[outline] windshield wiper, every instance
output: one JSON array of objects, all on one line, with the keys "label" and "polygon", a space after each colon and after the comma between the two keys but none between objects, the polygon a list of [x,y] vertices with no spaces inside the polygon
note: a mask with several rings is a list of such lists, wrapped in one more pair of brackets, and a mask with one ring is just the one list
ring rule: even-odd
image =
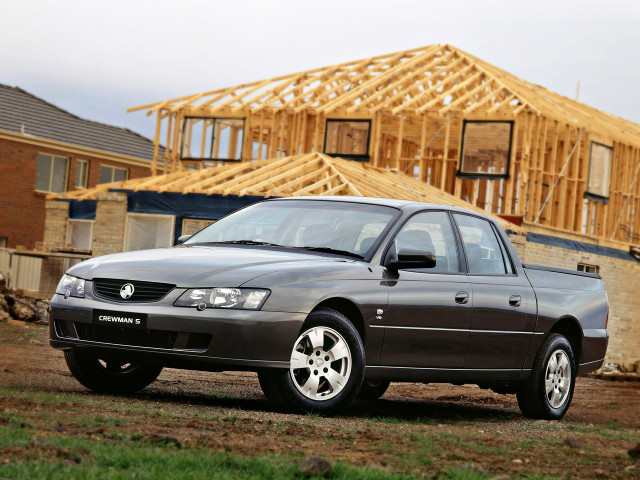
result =
[{"label": "windshield wiper", "polygon": [[230,244],[251,245],[261,245],[272,246],[283,247],[283,245],[267,242],[248,240],[232,240],[228,241],[208,242],[205,243],[216,244]]},{"label": "windshield wiper", "polygon": [[358,254],[350,251],[335,249],[328,247],[321,247],[305,246],[300,247],[292,247],[294,248],[298,248],[307,250],[312,251],[337,254],[348,256],[361,259],[364,259],[364,256]]},{"label": "windshield wiper", "polygon": [[303,249],[311,251],[330,253],[353,257],[360,259],[364,259],[364,256],[355,253],[350,251],[335,249],[328,247],[299,246],[288,246],[267,242],[248,240],[228,240],[230,241],[203,242],[207,244],[230,244],[249,245],[272,246],[287,248]]}]

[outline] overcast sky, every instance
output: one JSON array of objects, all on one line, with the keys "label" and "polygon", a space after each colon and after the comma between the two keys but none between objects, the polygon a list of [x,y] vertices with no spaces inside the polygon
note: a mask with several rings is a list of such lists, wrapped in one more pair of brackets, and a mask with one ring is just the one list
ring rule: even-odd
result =
[{"label": "overcast sky", "polygon": [[126,114],[127,107],[303,70],[438,43],[450,43],[501,68],[573,99],[580,80],[580,100],[596,108],[640,123],[640,0],[523,1],[429,1],[372,0],[354,1],[208,1],[182,0],[178,1],[0,0],[0,83],[20,87],[82,117],[126,127],[152,137],[155,121],[142,113]]}]

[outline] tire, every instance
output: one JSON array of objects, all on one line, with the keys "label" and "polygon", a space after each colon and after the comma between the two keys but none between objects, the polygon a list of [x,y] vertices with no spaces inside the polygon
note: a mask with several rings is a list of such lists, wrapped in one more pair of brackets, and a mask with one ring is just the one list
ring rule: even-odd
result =
[{"label": "tire", "polygon": [[567,338],[559,334],[552,334],[545,341],[536,355],[531,375],[519,388],[517,392],[517,400],[522,413],[529,418],[536,419],[559,420],[564,416],[570,405],[573,394],[577,369],[574,354],[570,343]]},{"label": "tire", "polygon": [[299,336],[292,346],[291,368],[287,370],[275,369],[264,370],[258,373],[261,388],[269,400],[286,411],[298,411],[323,415],[332,415],[344,409],[354,401],[363,382],[365,362],[364,348],[360,336],[351,322],[341,312],[325,308],[313,312],[309,315],[302,328]]},{"label": "tire", "polygon": [[370,401],[379,399],[387,390],[390,384],[390,381],[364,381],[358,394],[357,398],[360,400],[368,400]]},{"label": "tire", "polygon": [[124,360],[113,357],[103,360],[90,350],[82,349],[71,349],[64,352],[66,363],[73,376],[85,387],[95,392],[102,393],[133,393],[145,388],[157,378],[162,370],[162,367],[129,363]]}]

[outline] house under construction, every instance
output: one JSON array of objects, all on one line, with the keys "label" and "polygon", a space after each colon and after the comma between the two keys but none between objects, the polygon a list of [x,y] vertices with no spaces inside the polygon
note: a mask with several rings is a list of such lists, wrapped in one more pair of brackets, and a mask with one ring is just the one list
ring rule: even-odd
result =
[{"label": "house under construction", "polygon": [[[91,234],[93,255],[171,244],[180,234],[189,233],[242,206],[266,197],[305,195],[344,195],[394,197],[463,206],[497,216],[508,231],[523,261],[602,273],[611,300],[610,359],[625,363],[640,360],[640,325],[635,316],[640,306],[635,294],[640,273],[636,247],[640,245],[640,126],[534,85],[450,45],[434,45],[143,105],[129,110],[155,115],[156,127],[152,176],[51,196],[47,206],[49,225],[71,225],[75,221],[93,222]],[[62,237],[51,227],[44,236],[49,247],[75,243],[71,237]]]},{"label": "house under construction", "polygon": [[[132,108],[156,115],[156,138],[155,173],[172,173],[195,165],[201,168],[228,162],[278,158],[315,152],[366,162],[371,166],[399,170],[490,212],[520,219],[527,224],[546,226],[562,232],[630,243],[640,243],[640,184],[637,180],[640,163],[640,126],[562,96],[517,77],[449,45],[435,45],[201,93]],[[157,148],[163,141],[168,147],[163,156]]]}]

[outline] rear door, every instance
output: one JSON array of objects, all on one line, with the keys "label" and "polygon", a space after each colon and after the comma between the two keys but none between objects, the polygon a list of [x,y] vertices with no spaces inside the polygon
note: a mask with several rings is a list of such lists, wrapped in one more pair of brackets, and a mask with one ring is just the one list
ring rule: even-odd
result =
[{"label": "rear door", "polygon": [[524,275],[517,275],[504,244],[494,226],[487,220],[468,214],[455,213],[453,216],[458,227],[465,253],[469,279],[473,296],[473,305],[467,352],[465,356],[464,369],[497,369],[516,370],[522,367],[532,339],[535,326],[536,312],[536,302],[533,290]]},{"label": "rear door", "polygon": [[423,211],[412,216],[404,225],[396,236],[391,249],[413,248],[431,251],[436,255],[436,268],[400,270],[396,273],[388,271],[389,308],[382,351],[381,360],[382,365],[433,368],[459,368],[463,365],[471,316],[471,287],[461,268],[461,257],[450,216],[445,211]]}]

